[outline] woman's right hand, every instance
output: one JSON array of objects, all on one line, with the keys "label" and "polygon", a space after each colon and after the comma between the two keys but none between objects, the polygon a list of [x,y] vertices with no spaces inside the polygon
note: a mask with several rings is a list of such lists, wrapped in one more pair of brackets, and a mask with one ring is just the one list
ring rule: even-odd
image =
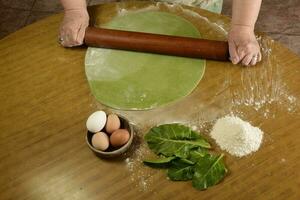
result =
[{"label": "woman's right hand", "polygon": [[76,9],[72,10],[66,10],[64,14],[64,18],[60,28],[59,40],[62,46],[66,47],[70,47],[82,45],[84,39],[85,31],[89,24],[89,17],[88,13],[86,9]]},{"label": "woman's right hand", "polygon": [[255,65],[259,62],[261,61],[262,57],[260,49],[260,47],[256,38],[254,32],[250,27],[244,26],[238,26],[232,25],[230,31],[228,35],[229,48],[230,54],[230,58],[233,64],[241,63],[246,66],[251,65]]}]

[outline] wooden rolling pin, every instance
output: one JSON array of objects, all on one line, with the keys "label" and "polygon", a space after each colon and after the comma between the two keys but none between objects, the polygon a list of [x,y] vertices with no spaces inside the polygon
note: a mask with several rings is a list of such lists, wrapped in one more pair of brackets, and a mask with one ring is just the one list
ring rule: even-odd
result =
[{"label": "wooden rolling pin", "polygon": [[107,29],[100,28],[88,27],[85,34],[85,44],[89,46],[116,49],[144,52],[154,53],[178,56],[196,58],[208,59],[222,61],[229,61],[229,56],[228,43],[224,41],[217,41],[185,37],[171,36],[165,35],[136,32],[126,31]]}]

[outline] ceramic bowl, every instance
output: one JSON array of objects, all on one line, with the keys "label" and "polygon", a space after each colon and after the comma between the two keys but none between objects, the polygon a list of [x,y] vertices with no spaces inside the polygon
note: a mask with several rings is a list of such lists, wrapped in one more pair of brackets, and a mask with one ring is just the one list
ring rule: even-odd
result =
[{"label": "ceramic bowl", "polygon": [[130,137],[127,143],[122,146],[118,148],[115,148],[110,146],[107,150],[103,151],[97,149],[93,147],[92,142],[91,144],[92,137],[94,133],[87,131],[86,138],[86,142],[88,146],[98,157],[107,158],[112,157],[116,157],[121,155],[127,151],[131,145],[134,137],[134,133],[132,125],[129,122],[125,117],[118,115],[119,118],[121,123],[121,129],[127,129],[130,135]]}]

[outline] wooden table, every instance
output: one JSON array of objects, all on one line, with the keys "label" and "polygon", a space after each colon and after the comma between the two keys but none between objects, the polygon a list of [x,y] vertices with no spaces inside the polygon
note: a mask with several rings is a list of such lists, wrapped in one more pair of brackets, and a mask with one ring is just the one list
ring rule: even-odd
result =
[{"label": "wooden table", "polygon": [[[208,61],[205,76],[193,93],[184,99],[164,107],[148,111],[117,111],[103,106],[96,102],[89,89],[84,70],[84,59],[86,48],[64,49],[57,42],[57,33],[63,14],[59,14],[33,24],[10,35],[0,41],[0,88],[0,117],[0,142],[0,199],[73,199],[116,199],[244,199],[290,199],[300,199],[300,118],[299,109],[300,87],[300,58],[281,45],[263,36],[260,40],[264,50],[264,61],[255,67],[249,68],[218,62]],[[142,136],[150,127],[159,123],[180,122],[194,127],[207,134],[214,119],[230,113],[235,114],[264,130],[264,141],[258,152],[240,159],[226,154],[226,163],[230,172],[223,182],[205,191],[197,191],[191,186],[191,182],[172,182],[166,179],[165,171],[151,169],[140,164],[147,147],[142,140]],[[90,151],[85,143],[85,122],[88,115],[98,109],[103,109],[108,112],[116,112],[128,117],[135,126],[137,136],[131,150],[121,158],[109,160],[99,159]],[[94,22],[98,24],[110,20],[115,14],[123,9],[139,9],[143,8],[154,9],[175,13],[188,19],[198,28],[205,38],[225,39],[229,24],[229,19],[200,9],[160,4],[141,3],[131,2],[92,7],[90,11]],[[221,152],[212,141],[216,151]]]}]

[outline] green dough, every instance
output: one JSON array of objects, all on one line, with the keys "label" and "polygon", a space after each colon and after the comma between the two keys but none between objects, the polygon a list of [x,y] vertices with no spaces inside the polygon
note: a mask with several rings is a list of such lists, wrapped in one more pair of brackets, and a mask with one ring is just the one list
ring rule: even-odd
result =
[{"label": "green dough", "polygon": [[[204,73],[205,67],[205,60],[162,55],[127,51],[97,48],[88,48],[85,60],[85,67],[86,73],[91,90],[96,99],[103,104],[116,109],[133,110],[142,110],[154,108],[177,100],[190,94],[200,81]],[[171,35],[200,38],[200,35],[197,29],[189,22],[182,17],[164,12],[154,11],[145,11],[141,12],[130,12],[116,17],[102,27],[116,29]]]}]

